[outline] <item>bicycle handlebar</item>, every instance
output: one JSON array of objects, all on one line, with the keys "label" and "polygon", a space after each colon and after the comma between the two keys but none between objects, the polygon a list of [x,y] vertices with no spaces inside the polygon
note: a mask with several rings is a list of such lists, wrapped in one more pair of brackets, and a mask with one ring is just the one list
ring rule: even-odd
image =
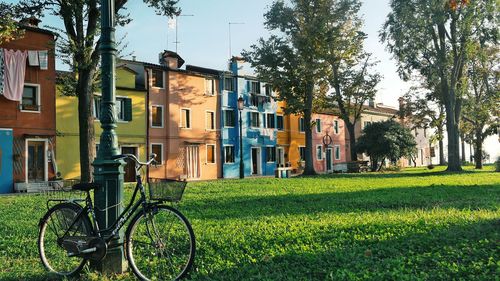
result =
[{"label": "bicycle handlebar", "polygon": [[149,156],[151,157],[148,162],[143,162],[139,161],[135,155],[131,154],[125,154],[115,155],[111,157],[112,160],[123,159],[127,158],[132,160],[137,163],[135,164],[142,165],[146,165],[146,166],[150,165],[154,162],[157,155],[153,153]]}]

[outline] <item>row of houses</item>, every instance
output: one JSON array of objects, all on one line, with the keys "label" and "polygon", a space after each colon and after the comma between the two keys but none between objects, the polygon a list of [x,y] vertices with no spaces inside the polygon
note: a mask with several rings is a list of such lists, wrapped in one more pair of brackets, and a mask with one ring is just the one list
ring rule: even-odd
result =
[{"label": "row of houses", "polygon": [[[157,155],[157,166],[149,168],[147,172],[149,178],[171,178],[193,180],[204,180],[222,178],[235,178],[239,176],[241,152],[245,176],[274,176],[277,167],[288,167],[298,174],[304,165],[305,141],[304,119],[299,116],[284,114],[285,103],[278,102],[270,84],[261,81],[252,75],[244,61],[236,57],[231,59],[228,70],[219,70],[184,64],[184,59],[174,52],[164,50],[159,56],[158,64],[133,60],[118,60],[116,74],[116,109],[118,125],[117,132],[120,152],[134,154],[144,161],[151,152]],[[64,72],[56,72],[53,51],[54,36],[51,32],[27,25],[25,38],[0,45],[3,49],[26,50],[36,50],[49,49],[49,61],[47,70],[27,63],[22,101],[11,101],[0,95],[0,133],[1,139],[0,192],[10,192],[14,186],[49,183],[56,178],[71,179],[79,178],[79,145],[77,97],[61,95],[60,86],[55,83],[57,75],[68,75]],[[346,162],[351,161],[349,151],[349,136],[342,120],[331,111],[314,113],[313,144],[315,171],[322,173],[346,170]],[[374,104],[369,104],[356,128],[359,137],[362,127],[369,123],[397,117],[397,109]],[[98,150],[101,130],[99,121],[100,93],[96,92],[93,97],[93,112],[95,119],[96,145]],[[135,177],[133,166],[127,163],[125,181],[134,181]]]}]

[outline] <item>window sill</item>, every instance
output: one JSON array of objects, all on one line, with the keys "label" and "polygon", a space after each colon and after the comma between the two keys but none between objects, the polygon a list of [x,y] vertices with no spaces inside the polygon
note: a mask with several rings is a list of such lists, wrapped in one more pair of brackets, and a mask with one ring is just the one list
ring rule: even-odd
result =
[{"label": "window sill", "polygon": [[155,126],[151,125],[150,128],[155,129],[161,129],[165,127],[163,126]]},{"label": "window sill", "polygon": [[20,112],[25,113],[39,113],[37,114],[41,113],[41,111],[37,111],[27,110],[20,110]]}]

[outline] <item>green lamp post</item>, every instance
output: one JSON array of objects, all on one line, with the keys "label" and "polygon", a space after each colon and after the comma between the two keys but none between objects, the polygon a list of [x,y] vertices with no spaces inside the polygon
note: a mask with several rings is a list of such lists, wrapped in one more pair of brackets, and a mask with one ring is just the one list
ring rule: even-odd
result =
[{"label": "green lamp post", "polygon": [[[100,111],[100,123],[103,130],[100,139],[100,144],[97,156],[93,163],[94,169],[94,178],[95,182],[100,183],[102,187],[94,193],[97,220],[101,229],[109,228],[118,217],[122,210],[121,204],[123,197],[123,193],[124,171],[123,167],[125,163],[122,161],[111,160],[111,156],[119,154],[117,137],[115,132],[116,124],[115,99],[115,59],[116,55],[115,32],[115,13],[114,0],[101,0],[101,35],[100,42],[101,64],[101,89],[102,99]],[[126,269],[126,264],[122,245],[123,241],[123,233],[117,233],[108,248],[107,256],[101,261],[92,265],[98,270],[107,273],[123,273]],[[104,235],[112,235],[109,233],[104,233]]]}]

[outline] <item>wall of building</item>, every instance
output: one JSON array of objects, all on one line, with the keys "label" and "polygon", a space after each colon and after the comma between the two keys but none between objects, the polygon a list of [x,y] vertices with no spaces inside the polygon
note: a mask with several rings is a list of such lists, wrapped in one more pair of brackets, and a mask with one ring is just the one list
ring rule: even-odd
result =
[{"label": "wall of building", "polygon": [[[71,96],[63,96],[58,92],[56,102],[56,121],[58,134],[57,139],[58,145],[56,151],[58,165],[61,175],[65,179],[76,179],[80,178],[80,160],[78,146],[79,148],[78,111],[78,104],[77,97]],[[136,147],[139,159],[143,161],[147,159],[146,144],[146,117],[145,113],[146,99],[146,94],[144,90],[137,90],[132,83],[135,79],[135,75],[128,70],[117,68],[117,84],[116,97],[126,97],[132,99],[132,121],[118,121],[116,131],[118,138],[118,143],[120,147]],[[94,123],[96,145],[101,141],[99,139],[102,131],[99,120],[97,118]]]},{"label": "wall of building", "polygon": [[[316,122],[319,120],[321,124],[321,130],[319,133],[315,125],[313,128],[313,158],[315,171],[319,173],[331,172],[334,171],[333,165],[346,162],[346,155],[345,151],[346,147],[345,137],[345,128],[343,120],[339,117],[331,114],[320,114],[316,113],[312,115],[312,120]],[[329,149],[332,162],[332,166],[328,171],[326,168],[327,149]],[[331,139],[331,144],[325,147],[323,139],[328,135]],[[320,146],[322,153],[321,159],[318,159],[318,154],[317,150]],[[340,154],[338,158],[336,157],[335,152],[336,147],[338,147]],[[335,132],[335,120],[338,125],[338,130]],[[327,143],[329,142],[327,136]]]},{"label": "wall of building", "polygon": [[16,50],[49,50],[48,65],[48,70],[43,70],[38,66],[29,66],[27,61],[25,77],[25,85],[29,84],[38,87],[39,91],[39,110],[35,112],[25,111],[20,109],[20,102],[12,101],[7,99],[2,95],[0,95],[0,128],[4,128],[13,129],[14,142],[12,147],[14,156],[13,163],[4,163],[13,166],[13,177],[15,182],[23,182],[27,181],[27,144],[29,140],[44,142],[47,161],[45,167],[48,180],[55,178],[55,171],[51,154],[52,148],[56,146],[55,139],[55,111],[54,107],[55,91],[55,59],[53,54],[54,36],[51,32],[35,28],[26,28],[24,36],[17,40],[1,44],[0,48]]}]

